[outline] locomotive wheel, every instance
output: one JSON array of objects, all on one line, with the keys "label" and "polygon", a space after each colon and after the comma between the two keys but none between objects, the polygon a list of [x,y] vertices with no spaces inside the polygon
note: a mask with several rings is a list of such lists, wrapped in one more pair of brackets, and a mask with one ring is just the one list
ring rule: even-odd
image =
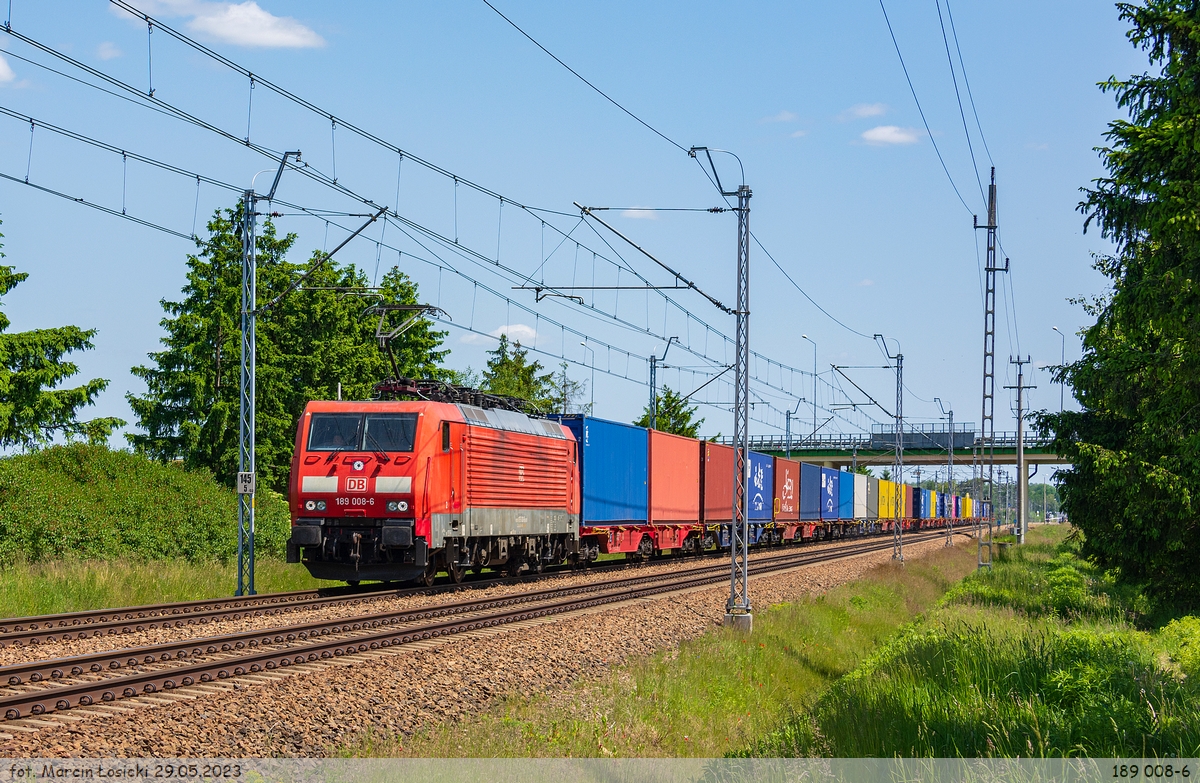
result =
[{"label": "locomotive wheel", "polygon": [[514,577],[518,576],[522,564],[520,559],[512,556],[506,563],[504,567],[506,576],[510,577]]},{"label": "locomotive wheel", "polygon": [[427,563],[424,572],[413,580],[418,586],[433,587],[435,580],[438,569],[436,561],[431,558]]},{"label": "locomotive wheel", "polygon": [[466,572],[466,568],[456,561],[446,563],[446,570],[452,581],[456,584],[462,584]]}]

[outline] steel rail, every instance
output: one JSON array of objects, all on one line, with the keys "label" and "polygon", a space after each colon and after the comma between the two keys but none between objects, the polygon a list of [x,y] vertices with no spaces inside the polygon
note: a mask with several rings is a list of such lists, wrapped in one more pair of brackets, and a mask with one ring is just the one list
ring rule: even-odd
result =
[{"label": "steel rail", "polygon": [[[667,593],[715,584],[725,580],[724,568],[714,566],[693,570],[708,573],[672,574],[644,577],[646,581],[657,582],[630,589],[605,587],[604,591],[574,598],[560,598],[532,607],[504,608],[490,615],[448,620],[413,628],[389,628],[348,639],[328,640],[286,649],[261,650],[233,658],[191,664],[183,666],[0,696],[0,709],[8,720],[145,695],[247,675],[274,671],[294,665],[318,662],[423,640]],[[887,550],[892,543],[871,541],[863,545],[840,547],[815,553],[795,553],[758,566],[757,575]],[[563,588],[554,592],[577,593],[581,588]],[[940,538],[940,531],[921,538]]]},{"label": "steel rail", "polygon": [[[414,595],[450,593],[507,584],[530,583],[581,572],[576,568],[555,567],[551,570],[512,577],[475,578],[459,583],[398,588],[385,584],[368,587],[338,587],[168,603],[109,609],[87,610],[76,612],[0,619],[0,647],[69,641],[169,627],[179,628],[222,620],[269,616],[302,609],[318,609],[332,604],[362,602]],[[620,560],[609,563],[589,564],[583,573],[623,569],[632,564]],[[704,557],[723,555],[723,551],[703,552]]]},{"label": "steel rail", "polygon": [[[214,599],[58,614],[0,620],[0,648],[16,644],[30,644],[66,641],[169,627],[179,628],[221,620],[268,616],[303,609],[316,609],[335,604],[348,604],[416,595],[440,594],[479,589],[505,584],[519,584],[587,572],[565,568],[557,568],[539,573],[477,579],[456,583],[398,588],[385,584],[368,588],[332,588]],[[593,572],[623,568],[630,564],[625,561],[614,561],[610,564],[589,565],[588,569]]]},{"label": "steel rail", "polygon": [[[553,587],[511,595],[486,598],[309,622],[114,650],[107,650],[60,658],[32,661],[0,666],[0,682],[15,686],[131,667],[192,658],[272,644],[282,644],[337,633],[348,633],[369,628],[483,610],[502,606],[532,602],[577,593],[622,589],[649,582],[698,574],[725,566],[721,565],[699,565],[662,574],[641,574],[613,581],[568,587]],[[762,554],[753,562],[764,565],[806,556],[812,553],[792,551],[772,555]]]}]

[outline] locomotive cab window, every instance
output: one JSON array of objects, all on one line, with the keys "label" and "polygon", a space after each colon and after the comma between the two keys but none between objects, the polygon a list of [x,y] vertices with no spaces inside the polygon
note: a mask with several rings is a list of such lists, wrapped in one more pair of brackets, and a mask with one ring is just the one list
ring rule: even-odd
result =
[{"label": "locomotive cab window", "polygon": [[311,419],[308,442],[308,450],[315,451],[357,450],[360,439],[361,414],[314,414]]},{"label": "locomotive cab window", "polygon": [[376,449],[386,452],[413,452],[418,415],[414,413],[398,413],[396,414],[366,414],[364,430],[364,449]]},{"label": "locomotive cab window", "polygon": [[451,442],[450,423],[448,422],[443,422],[441,435],[442,437],[442,451],[449,451]]},{"label": "locomotive cab window", "polygon": [[312,415],[309,432],[308,451],[360,451],[413,452],[418,413],[381,414],[344,414],[319,413]]}]

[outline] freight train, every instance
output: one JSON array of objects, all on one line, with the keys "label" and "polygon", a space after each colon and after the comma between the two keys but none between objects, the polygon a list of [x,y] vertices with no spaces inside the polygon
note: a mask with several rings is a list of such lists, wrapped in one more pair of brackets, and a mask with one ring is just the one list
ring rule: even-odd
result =
[{"label": "freight train", "polygon": [[[287,546],[287,562],[304,564],[314,577],[357,584],[360,580],[432,582],[442,570],[458,583],[469,569],[497,568],[511,575],[556,564],[593,562],[603,553],[623,553],[633,561],[670,553],[694,554],[729,546],[733,502],[734,448],[583,415],[532,417],[516,411],[458,403],[417,401],[309,402],[299,423],[289,484],[292,530]],[[747,468],[749,544],[766,546],[886,531],[941,527],[988,516],[987,505],[962,497],[750,451]]]}]

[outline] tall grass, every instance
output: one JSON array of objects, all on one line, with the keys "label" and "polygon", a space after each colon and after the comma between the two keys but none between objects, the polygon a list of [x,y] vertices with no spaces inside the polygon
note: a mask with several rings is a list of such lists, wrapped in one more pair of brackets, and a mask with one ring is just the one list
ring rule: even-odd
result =
[{"label": "tall grass", "polygon": [[1185,617],[1154,634],[1134,627],[1147,603],[1143,597],[1120,589],[1077,556],[1071,541],[1058,545],[1046,539],[1017,549],[988,572],[973,575],[948,593],[937,609],[909,626],[854,671],[834,684],[816,703],[753,746],[751,755],[914,756],[1194,756],[1200,753],[1200,690],[1193,675],[1200,660],[1200,621]]},{"label": "tall grass", "polygon": [[[184,559],[195,563],[230,560],[236,552],[236,495],[206,472],[188,471],[177,465],[153,462],[140,455],[96,446],[76,444],[48,448],[37,452],[0,459],[0,564],[33,563],[62,559]],[[290,526],[287,502],[275,493],[261,493],[258,497],[256,537],[258,551],[265,555],[282,557]]]}]

